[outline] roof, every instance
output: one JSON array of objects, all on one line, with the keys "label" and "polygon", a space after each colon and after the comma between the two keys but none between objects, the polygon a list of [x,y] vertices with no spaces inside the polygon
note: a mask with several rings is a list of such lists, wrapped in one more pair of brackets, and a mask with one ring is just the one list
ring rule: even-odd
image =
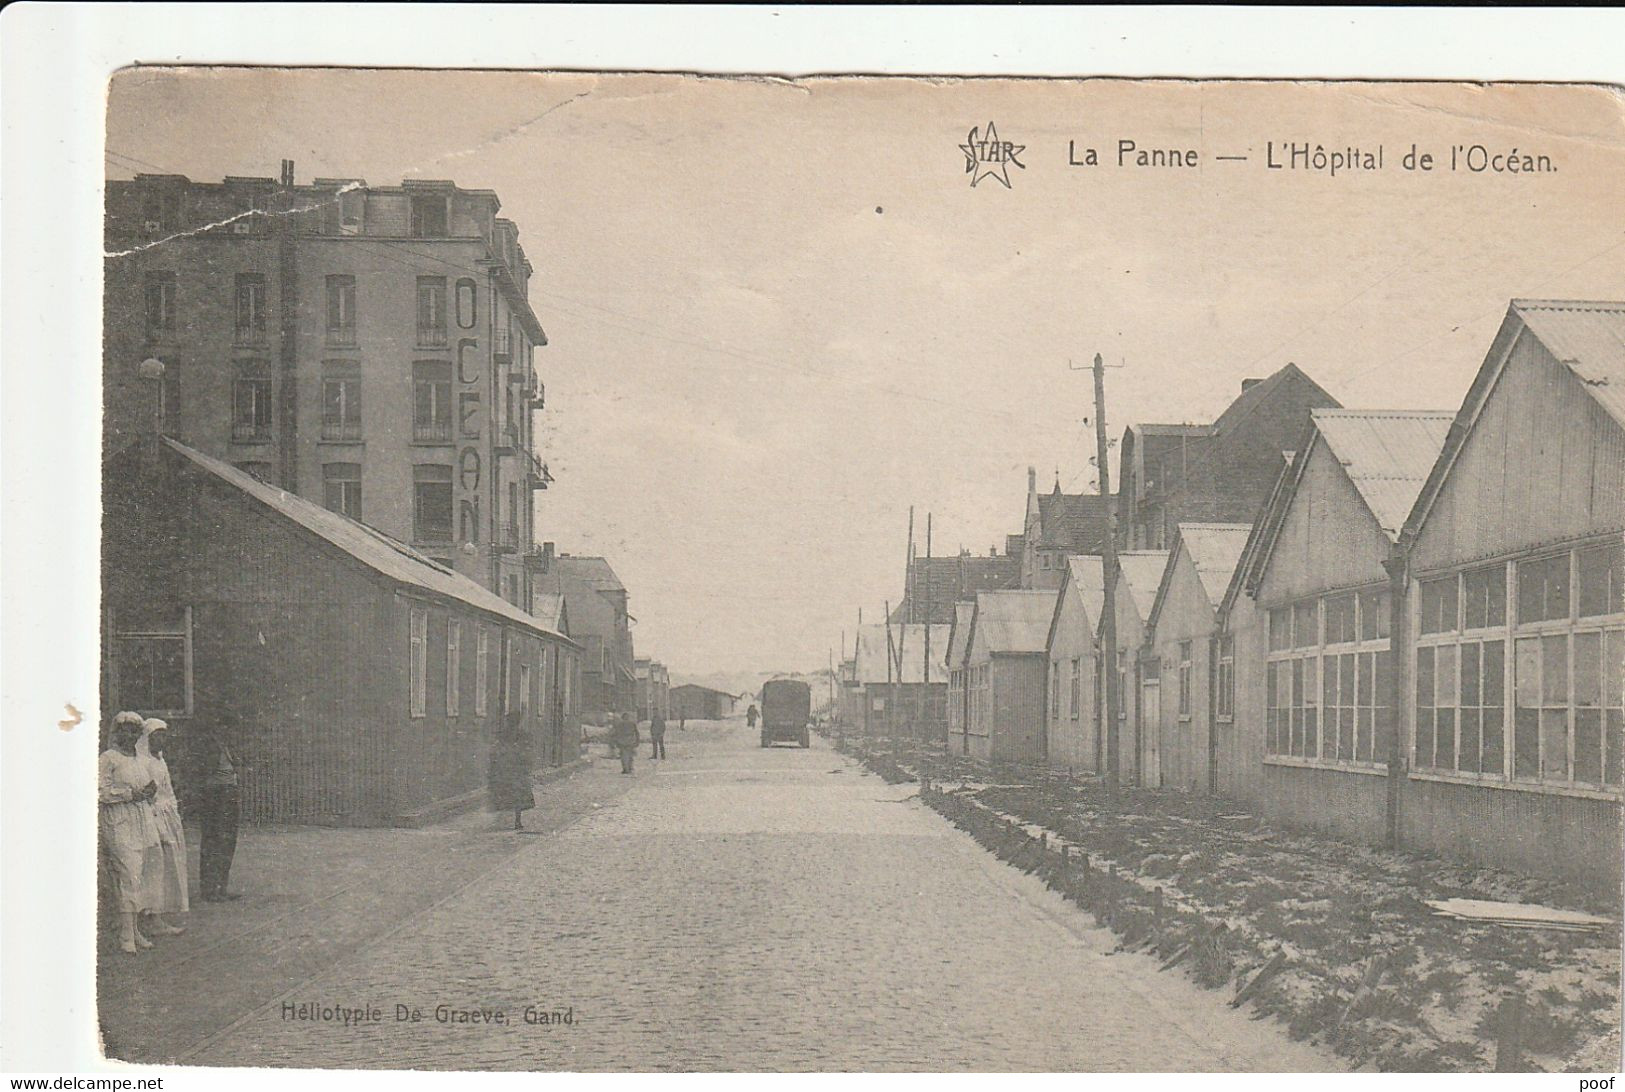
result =
[{"label": "roof", "polygon": [[1091,555],[1073,555],[1068,557],[1061,585],[1053,603],[1049,628],[1046,635],[1046,650],[1052,646],[1063,608],[1068,596],[1080,598],[1087,620],[1091,626],[1099,620],[1104,599],[1104,562],[1102,557]]},{"label": "roof", "polygon": [[1130,598],[1143,617],[1147,615],[1154,602],[1169,555],[1169,551],[1125,551],[1118,555],[1120,576]]},{"label": "roof", "polygon": [[1625,302],[1542,300],[1512,300],[1511,309],[1561,364],[1579,379],[1587,391],[1617,423],[1625,426]]},{"label": "roof", "polygon": [[1332,406],[1339,405],[1338,401],[1294,363],[1289,362],[1270,376],[1243,389],[1241,393],[1213,423],[1211,430],[1214,435],[1224,434],[1239,426],[1279,388],[1291,382],[1300,381],[1308,385],[1316,395]]},{"label": "roof", "polygon": [[975,609],[974,600],[956,602],[954,620],[950,627],[950,634],[945,663],[952,667],[963,662],[969,647],[970,628]]},{"label": "roof", "polygon": [[1252,528],[1244,524],[1213,524],[1181,523],[1178,530],[1179,540],[1189,552],[1201,583],[1210,603],[1216,606],[1221,600],[1240,558]]},{"label": "roof", "polygon": [[1389,539],[1395,541],[1439,455],[1455,413],[1448,411],[1409,411],[1312,409],[1311,417],[1318,432]]},{"label": "roof", "polygon": [[542,619],[505,600],[466,577],[435,562],[384,533],[317,504],[308,499],[267,484],[219,460],[166,437],[165,446],[195,466],[258,501],[278,515],[304,528],[392,582],[458,601],[554,637],[569,640]]},{"label": "roof", "polygon": [[607,560],[601,556],[587,556],[559,554],[552,561],[558,570],[570,576],[587,582],[600,591],[626,591],[624,586]]},{"label": "roof", "polygon": [[[942,670],[941,661],[936,659],[934,649],[949,647],[950,628],[949,624],[893,623],[888,624],[868,624],[859,628],[855,653],[857,681],[865,685],[893,683],[916,684],[926,681],[925,642],[928,630],[933,651],[930,682],[947,682],[946,675],[937,676]],[[896,651],[901,646],[901,665],[897,663]],[[888,670],[888,652],[893,662]]]},{"label": "roof", "polygon": [[679,691],[701,692],[718,695],[732,699],[737,696],[730,692],[692,683],[686,683],[673,686],[669,688],[672,693]]},{"label": "roof", "polygon": [[1285,506],[1282,498],[1290,494],[1290,483],[1296,475],[1296,452],[1283,452],[1285,459],[1257,517],[1253,523],[1241,555],[1217,610],[1221,625],[1244,589],[1253,588],[1255,573],[1284,515]]},{"label": "roof", "polygon": [[1038,495],[1040,548],[1065,550],[1069,553],[1099,553],[1103,550],[1108,526],[1107,497],[1097,494],[1063,494],[1058,483],[1051,493]]},{"label": "roof", "polygon": [[983,644],[991,654],[1024,654],[1044,652],[1057,591],[1022,589],[979,592],[977,596],[972,625],[974,633],[980,636]]}]

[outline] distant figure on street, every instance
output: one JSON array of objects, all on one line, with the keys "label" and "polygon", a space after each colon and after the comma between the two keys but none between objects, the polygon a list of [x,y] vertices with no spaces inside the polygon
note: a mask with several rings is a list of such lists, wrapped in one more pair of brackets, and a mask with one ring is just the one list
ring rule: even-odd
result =
[{"label": "distant figure on street", "polygon": [[138,714],[128,712],[117,714],[109,732],[109,747],[99,757],[99,846],[109,881],[113,905],[118,916],[121,950],[132,955],[153,945],[138,929],[138,916],[144,905],[142,878],[146,853],[159,844],[159,834],[151,803],[159,789],[149,774],[146,763],[136,756],[136,744],[142,732],[142,719]]},{"label": "distant figure on street", "polygon": [[200,884],[203,900],[212,902],[235,901],[240,895],[228,891],[227,887],[236,847],[240,814],[239,776],[245,765],[225,739],[223,728],[233,722],[227,721],[220,725],[204,725],[200,732],[201,815]]},{"label": "distant figure on street", "polygon": [[681,712],[679,718],[679,726],[680,730],[686,730],[686,712]]},{"label": "distant figure on street", "polygon": [[759,716],[759,712],[756,706],[753,704],[749,706],[747,713],[747,723],[748,727],[753,729],[756,725]]},{"label": "distant figure on street", "polygon": [[136,746],[137,755],[145,764],[156,791],[152,806],[160,840],[159,845],[147,850],[143,871],[143,916],[139,924],[145,933],[152,935],[180,935],[185,929],[165,921],[161,915],[167,913],[185,913],[189,910],[188,891],[188,852],[184,831],[165,751],[170,732],[166,721],[150,717],[143,724],[143,732]]},{"label": "distant figure on street", "polygon": [[652,746],[652,759],[666,759],[664,740],[666,729],[665,719],[657,708],[651,711],[650,728],[650,735]]},{"label": "distant figure on street", "polygon": [[613,746],[618,750],[622,768],[622,774],[631,774],[637,749],[640,739],[637,725],[631,714],[622,714],[617,717],[610,739]]},{"label": "distant figure on street", "polygon": [[531,741],[522,724],[522,711],[514,710],[504,717],[490,752],[488,775],[488,792],[491,808],[496,811],[513,811],[513,831],[523,830],[522,813],[535,806],[533,787]]}]

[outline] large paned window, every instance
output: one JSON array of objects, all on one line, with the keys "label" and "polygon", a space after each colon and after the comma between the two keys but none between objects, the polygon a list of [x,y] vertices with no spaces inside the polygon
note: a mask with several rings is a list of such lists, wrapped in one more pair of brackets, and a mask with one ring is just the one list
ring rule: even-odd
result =
[{"label": "large paned window", "polygon": [[[1319,764],[1375,767],[1385,764],[1393,726],[1389,641],[1390,596],[1384,588],[1369,588],[1296,601],[1269,612],[1269,655],[1266,667],[1266,754],[1309,761]],[[1219,661],[1221,713],[1234,707],[1233,637],[1221,638]]]},{"label": "large paned window", "polygon": [[1625,747],[1620,671],[1625,652],[1625,606],[1621,581],[1625,549],[1615,540],[1480,566],[1421,580],[1422,631],[1416,651],[1416,726],[1412,742],[1414,769],[1423,773],[1558,789],[1617,790],[1621,783],[1621,752]]}]

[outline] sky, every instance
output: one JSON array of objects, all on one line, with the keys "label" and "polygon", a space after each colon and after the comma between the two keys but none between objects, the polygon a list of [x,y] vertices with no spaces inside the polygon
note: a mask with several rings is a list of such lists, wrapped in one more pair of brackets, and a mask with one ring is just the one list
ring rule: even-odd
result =
[{"label": "sky", "polygon": [[[228,174],[276,176],[281,158],[294,159],[297,179],[358,176],[378,185],[429,177],[495,190],[535,269],[530,297],[550,340],[536,358],[549,398],[537,424],[555,485],[538,496],[537,533],[565,552],[606,555],[630,591],[636,649],[682,673],[815,670],[901,592],[911,505],[919,540],[930,513],[934,553],[985,552],[1022,528],[1028,465],[1071,493],[1094,490],[1092,382],[1079,368],[1103,354],[1111,435],[1135,421],[1212,421],[1242,384],[1294,361],[1348,407],[1456,409],[1512,297],[1625,299],[1625,122],[1618,93],[1596,87],[917,79],[747,79],[682,76],[231,68],[130,70],[115,76],[108,97],[107,177],[159,170],[213,182]],[[1549,173],[1449,170],[1452,146],[1548,156]],[[1005,186],[960,149],[991,122],[1017,152]],[[1140,148],[1198,152],[1195,168],[1118,165],[1121,140]],[[1383,153],[1382,169],[1314,170],[1316,149]],[[1404,165],[1411,147],[1435,157],[1430,172]],[[1291,144],[1307,145],[1309,164],[1292,166]]]}]

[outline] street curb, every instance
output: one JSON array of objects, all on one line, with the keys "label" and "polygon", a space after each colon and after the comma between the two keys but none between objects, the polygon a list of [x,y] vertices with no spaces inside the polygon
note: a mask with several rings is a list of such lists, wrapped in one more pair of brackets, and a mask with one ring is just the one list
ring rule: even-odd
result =
[{"label": "street curb", "polygon": [[[435,824],[462,813],[484,807],[488,798],[488,789],[481,788],[460,795],[443,799],[417,809],[396,815],[391,825],[398,828],[417,829]],[[585,754],[561,766],[549,768],[533,773],[533,785],[544,785],[563,780],[588,767],[592,761],[590,755]]]}]

